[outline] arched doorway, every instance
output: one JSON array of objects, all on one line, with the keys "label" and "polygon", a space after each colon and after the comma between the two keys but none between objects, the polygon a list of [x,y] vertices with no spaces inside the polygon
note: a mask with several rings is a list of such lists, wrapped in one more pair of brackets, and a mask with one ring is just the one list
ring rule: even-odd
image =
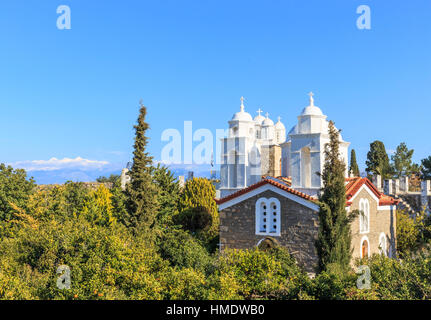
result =
[{"label": "arched doorway", "polygon": [[361,258],[367,258],[368,256],[369,245],[367,240],[365,238],[362,243],[361,250]]}]

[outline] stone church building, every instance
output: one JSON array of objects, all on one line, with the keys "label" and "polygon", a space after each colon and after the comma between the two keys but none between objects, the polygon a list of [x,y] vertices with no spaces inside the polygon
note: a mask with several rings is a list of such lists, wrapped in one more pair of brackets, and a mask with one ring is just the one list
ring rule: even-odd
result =
[{"label": "stone church building", "polygon": [[[229,136],[222,140],[221,191],[221,198],[217,200],[220,216],[220,248],[232,248],[245,249],[257,246],[263,241],[273,241],[285,247],[307,271],[313,272],[317,264],[317,254],[315,246],[318,230],[318,194],[323,185],[320,177],[316,172],[322,172],[324,161],[324,146],[329,141],[328,130],[328,122],[320,109],[315,104],[311,93],[310,104],[299,114],[297,123],[289,132],[287,138],[283,124],[279,121],[274,125],[268,116],[264,119],[260,114],[253,119],[244,109],[244,103],[242,98],[240,111],[229,122]],[[364,258],[376,253],[391,257],[396,255],[396,210],[397,200],[382,193],[366,178],[349,177],[346,169],[346,211],[359,209],[362,213],[351,224],[353,258]],[[340,155],[347,167],[349,143],[342,140],[340,135]]]}]

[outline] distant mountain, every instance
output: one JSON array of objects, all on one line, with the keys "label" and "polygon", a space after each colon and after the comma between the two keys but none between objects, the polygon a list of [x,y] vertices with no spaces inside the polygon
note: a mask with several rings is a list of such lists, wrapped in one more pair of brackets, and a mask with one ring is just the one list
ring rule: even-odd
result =
[{"label": "distant mountain", "polygon": [[88,171],[81,170],[77,169],[59,169],[61,170],[39,171],[28,171],[27,173],[29,177],[33,177],[37,184],[60,184],[64,183],[68,181],[81,182],[89,182],[96,181],[97,178],[101,176],[108,176],[112,174],[121,174],[121,171],[102,170]]},{"label": "distant mountain", "polygon": [[[70,181],[79,182],[77,181],[86,182],[91,182],[96,181],[97,178],[101,176],[109,176],[113,174],[121,175],[121,169],[114,168],[96,169],[93,170],[76,168],[67,168],[69,169],[47,170],[27,170],[28,176],[34,178],[37,184],[61,184]],[[211,178],[211,165],[199,165],[195,164],[191,165],[176,164],[174,165],[165,165],[171,170],[175,177],[184,176],[187,178],[189,171],[193,171],[195,177],[202,177]],[[213,173],[215,170],[213,167]]]},{"label": "distant mountain", "polygon": [[187,179],[188,173],[188,172],[192,171],[194,173],[194,177],[201,177],[210,178],[211,176],[211,172],[215,171],[219,172],[219,168],[215,167],[211,167],[211,165],[205,164],[200,165],[198,164],[184,165],[186,164],[173,164],[169,165],[166,165],[176,177],[181,176],[185,176]]}]

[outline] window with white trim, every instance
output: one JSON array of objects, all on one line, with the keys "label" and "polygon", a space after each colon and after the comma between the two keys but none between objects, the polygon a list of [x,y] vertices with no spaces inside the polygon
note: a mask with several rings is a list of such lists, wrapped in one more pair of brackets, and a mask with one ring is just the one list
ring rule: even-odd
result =
[{"label": "window with white trim", "polygon": [[387,244],[386,237],[385,233],[381,233],[379,239],[379,246],[380,254],[387,256]]},{"label": "window with white trim", "polygon": [[360,233],[368,233],[369,231],[370,214],[369,209],[369,203],[368,199],[360,199],[359,206],[360,213],[359,216],[359,229]]},{"label": "window with white trim", "polygon": [[281,210],[279,200],[276,198],[259,198],[256,203],[256,234],[261,235],[271,235],[276,236],[280,235],[280,214]]}]

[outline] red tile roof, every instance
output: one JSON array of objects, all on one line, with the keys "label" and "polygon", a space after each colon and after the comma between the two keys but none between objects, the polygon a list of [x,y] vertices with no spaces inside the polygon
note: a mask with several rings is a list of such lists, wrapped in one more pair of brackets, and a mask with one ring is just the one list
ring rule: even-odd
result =
[{"label": "red tile roof", "polygon": [[273,178],[265,177],[260,181],[246,188],[240,190],[223,198],[216,199],[216,203],[219,205],[237,197],[241,195],[245,194],[266,184],[269,184],[279,188],[290,193],[309,201],[316,202],[317,200],[315,198],[291,188],[285,184],[277,181]]},{"label": "red tile roof", "polygon": [[[240,190],[223,198],[216,199],[216,203],[219,205],[224,203],[241,195],[245,194],[266,184],[269,184],[309,201],[316,203],[317,199],[306,194],[291,188],[291,179],[283,177],[279,177],[275,178],[271,177],[263,177],[262,180],[246,188]],[[379,192],[377,188],[372,183],[368,178],[354,177],[356,178],[346,178],[346,206],[349,206],[353,203],[350,200],[359,190],[364,184],[374,193],[379,200],[379,205],[393,205],[398,203],[399,201],[391,197]]]},{"label": "red tile roof", "polygon": [[399,201],[378,191],[378,190],[371,181],[367,178],[353,177],[355,178],[347,178],[346,181],[347,182],[346,187],[346,198],[347,202],[346,205],[349,206],[352,204],[350,200],[359,190],[364,184],[374,193],[379,200],[379,206],[386,205],[393,205],[398,203]]}]

